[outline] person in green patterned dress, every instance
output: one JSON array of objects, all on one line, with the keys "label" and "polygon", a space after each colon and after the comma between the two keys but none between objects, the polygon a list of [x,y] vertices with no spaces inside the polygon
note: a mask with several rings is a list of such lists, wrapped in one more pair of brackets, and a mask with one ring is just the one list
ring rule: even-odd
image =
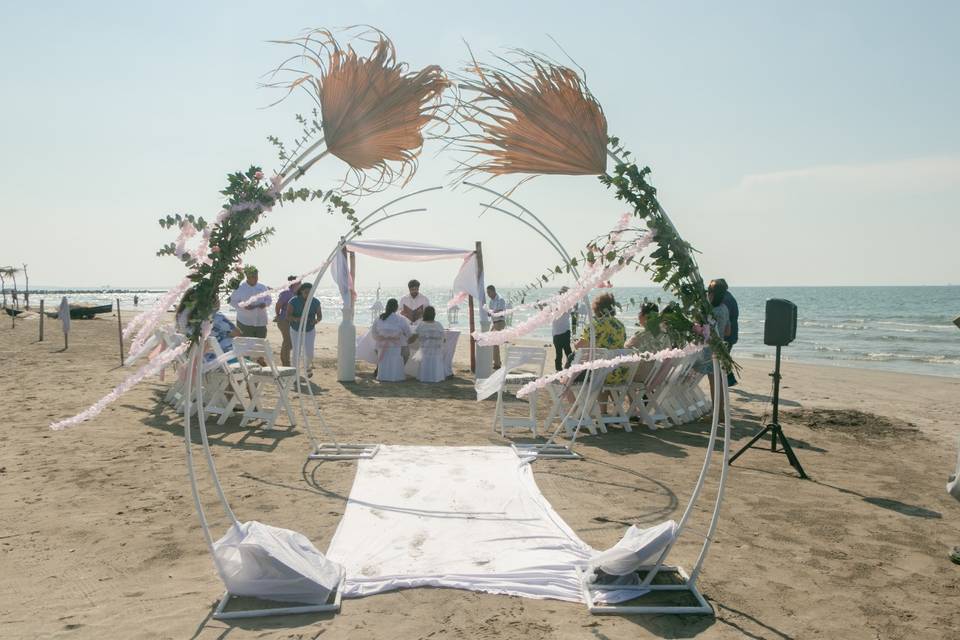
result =
[{"label": "person in green patterned dress", "polygon": [[[616,311],[616,302],[614,296],[608,292],[597,296],[594,300],[592,305],[593,317],[592,321],[595,332],[596,348],[613,349],[623,349],[626,338],[626,330],[623,324],[615,317]],[[626,378],[627,368],[621,367],[610,373],[605,380],[607,384],[622,384]],[[576,348],[590,347],[590,325],[584,327],[581,337],[576,344]]]}]

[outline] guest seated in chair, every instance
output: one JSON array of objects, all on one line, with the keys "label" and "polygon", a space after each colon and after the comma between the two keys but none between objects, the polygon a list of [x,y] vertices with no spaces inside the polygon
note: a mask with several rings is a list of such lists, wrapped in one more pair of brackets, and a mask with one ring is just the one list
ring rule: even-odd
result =
[{"label": "guest seated in chair", "polygon": [[[216,339],[221,350],[225,353],[233,350],[233,338],[241,335],[240,329],[219,311],[220,303],[218,298],[214,304],[214,313],[211,319],[210,335]],[[179,332],[189,336],[193,335],[195,328],[188,325],[189,313],[195,302],[196,296],[196,288],[191,288],[185,293],[178,306],[175,321],[176,327]],[[217,358],[213,352],[207,351],[204,355],[204,361],[209,362]]]},{"label": "guest seated in chair", "polygon": [[445,330],[442,324],[435,320],[436,314],[435,307],[427,306],[424,310],[422,320],[415,330],[415,337],[419,348],[418,348],[408,364],[408,370],[422,382],[434,383],[443,381],[446,377],[444,358],[444,342]]},{"label": "guest seated in chair", "polygon": [[407,345],[411,336],[411,328],[406,319],[397,313],[399,306],[397,299],[392,298],[387,301],[384,312],[375,321],[371,329],[373,337],[377,344],[378,364],[376,376],[380,382],[401,381],[405,380],[404,363],[400,350]]},{"label": "guest seated in chair", "polygon": [[[616,309],[616,302],[613,294],[608,293],[597,296],[594,300],[592,308],[593,315],[592,322],[595,333],[595,347],[606,349],[623,349],[626,339],[626,331],[624,325],[615,317]],[[621,367],[609,373],[606,379],[606,384],[621,384],[626,380],[627,368]],[[586,325],[583,329],[581,336],[575,346],[577,349],[590,347],[590,326]],[[604,392],[601,396],[601,404],[605,404],[609,392]]]},{"label": "guest seated in chair", "polygon": [[670,341],[668,336],[657,327],[657,333],[648,328],[648,322],[658,315],[659,309],[657,304],[652,302],[644,302],[641,307],[638,317],[638,331],[626,342],[626,348],[635,349],[641,352],[655,353],[664,349],[670,348]]}]

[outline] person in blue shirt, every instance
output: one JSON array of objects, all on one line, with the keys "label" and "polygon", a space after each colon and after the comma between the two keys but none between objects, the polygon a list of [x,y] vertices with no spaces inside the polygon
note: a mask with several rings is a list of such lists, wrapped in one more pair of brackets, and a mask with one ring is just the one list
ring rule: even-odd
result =
[{"label": "person in blue shirt", "polygon": [[[287,304],[287,314],[293,351],[291,361],[292,366],[297,367],[301,351],[300,340],[304,340],[305,369],[308,377],[312,375],[315,339],[315,325],[322,320],[322,313],[319,300],[313,298],[305,318],[303,318],[307,298],[312,288],[311,283],[302,283],[297,291],[297,295]],[[305,322],[305,326],[301,334],[301,322]]]},{"label": "person in blue shirt", "polygon": [[[729,351],[732,351],[733,346],[738,342],[738,319],[739,313],[738,304],[735,298],[730,292],[725,279],[721,278],[710,281],[710,288],[719,285],[726,291],[721,302],[727,309],[729,313],[730,329],[730,334],[725,339]],[[732,387],[736,385],[737,381],[734,374],[731,370],[728,374],[728,386]]]}]

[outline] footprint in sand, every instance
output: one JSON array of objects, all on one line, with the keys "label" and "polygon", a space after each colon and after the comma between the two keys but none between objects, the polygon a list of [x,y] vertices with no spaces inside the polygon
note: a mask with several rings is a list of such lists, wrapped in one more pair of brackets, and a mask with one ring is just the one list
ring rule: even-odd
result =
[{"label": "footprint in sand", "polygon": [[419,532],[414,536],[409,545],[410,551],[410,555],[416,557],[422,555],[422,546],[427,538],[426,532]]},{"label": "footprint in sand", "polygon": [[408,499],[412,497],[418,493],[419,489],[415,487],[408,487],[402,490],[402,494],[403,498]]}]

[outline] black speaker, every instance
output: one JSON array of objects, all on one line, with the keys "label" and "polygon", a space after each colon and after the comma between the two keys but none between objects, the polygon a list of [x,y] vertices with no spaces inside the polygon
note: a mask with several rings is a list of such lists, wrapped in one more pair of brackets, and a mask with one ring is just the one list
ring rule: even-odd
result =
[{"label": "black speaker", "polygon": [[797,324],[797,305],[785,299],[769,299],[766,301],[764,335],[764,344],[771,346],[787,346],[795,339]]}]

